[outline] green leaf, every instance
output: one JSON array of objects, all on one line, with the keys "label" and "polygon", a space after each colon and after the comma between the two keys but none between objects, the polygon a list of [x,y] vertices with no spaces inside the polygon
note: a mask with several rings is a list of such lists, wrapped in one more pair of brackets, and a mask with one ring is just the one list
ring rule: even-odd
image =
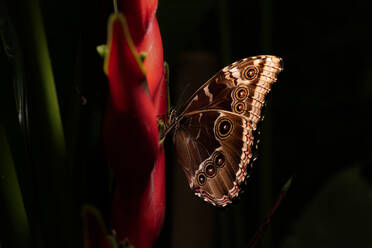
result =
[{"label": "green leaf", "polygon": [[14,21],[22,57],[24,79],[27,83],[27,97],[29,128],[29,146],[32,160],[29,165],[32,169],[36,197],[34,203],[38,212],[32,214],[38,218],[31,222],[32,230],[41,228],[41,235],[36,237],[38,246],[53,247],[78,247],[79,234],[79,212],[74,210],[71,168],[67,161],[64,133],[54,79],[42,17],[38,1],[24,0],[8,1],[9,7],[9,15]]},{"label": "green leaf", "polygon": [[107,49],[107,45],[105,44],[101,45],[100,45],[96,47],[96,49],[99,55],[103,58],[105,57]]},{"label": "green leaf", "polygon": [[6,247],[19,247],[21,248],[30,247],[31,241],[28,221],[23,202],[23,200],[16,173],[13,160],[2,124],[0,122],[0,200],[0,231],[5,242]]}]

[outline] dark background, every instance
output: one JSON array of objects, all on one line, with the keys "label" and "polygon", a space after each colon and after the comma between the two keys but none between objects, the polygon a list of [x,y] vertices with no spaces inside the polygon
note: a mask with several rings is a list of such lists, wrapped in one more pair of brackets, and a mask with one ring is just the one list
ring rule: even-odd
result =
[{"label": "dark background", "polygon": [[226,210],[214,209],[192,195],[182,171],[173,160],[168,159],[168,213],[162,239],[170,239],[170,247],[245,247],[271,207],[281,188],[289,177],[295,175],[290,190],[272,221],[272,227],[265,236],[261,247],[372,247],[372,241],[367,237],[372,233],[371,198],[371,147],[370,142],[372,78],[371,45],[369,8],[367,1],[307,1],[303,2],[283,1],[159,1],[158,17],[164,43],[165,59],[170,63],[171,77],[172,102],[177,105],[222,67],[242,58],[262,54],[271,54],[282,57],[284,61],[284,69],[273,89],[262,130],[260,156],[247,189],[240,202]]},{"label": "dark background", "polygon": [[[246,247],[250,239],[263,221],[285,182],[294,175],[291,187],[272,220],[271,227],[265,235],[260,247],[372,247],[372,221],[371,118],[372,81],[371,38],[372,25],[368,1],[287,1],[259,0],[246,1],[208,0],[160,0],[157,14],[163,41],[165,58],[170,68],[170,85],[172,106],[182,104],[189,95],[222,67],[242,58],[263,54],[272,54],[283,58],[284,68],[273,88],[262,129],[260,155],[245,193],[237,204],[226,209],[215,209],[194,196],[189,189],[186,178],[172,156],[174,152],[170,139],[166,141],[167,161],[167,210],[164,228],[155,247]],[[45,1],[40,0],[64,126],[72,160],[76,170],[81,202],[93,204],[99,208],[107,221],[110,207],[109,176],[102,151],[101,126],[107,87],[102,68],[102,60],[96,52],[96,46],[106,42],[106,25],[108,16],[112,11],[111,1]],[[81,106],[82,97],[88,100],[88,104]]]}]

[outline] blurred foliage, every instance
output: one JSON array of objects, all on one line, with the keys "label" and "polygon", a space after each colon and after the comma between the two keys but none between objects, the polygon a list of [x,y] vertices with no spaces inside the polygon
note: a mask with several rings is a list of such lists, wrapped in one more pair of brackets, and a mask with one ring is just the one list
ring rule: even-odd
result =
[{"label": "blurred foliage", "polygon": [[[99,206],[106,217],[110,199],[107,167],[102,158],[101,127],[105,95],[105,79],[102,69],[102,61],[94,49],[96,44],[88,42],[89,56],[82,57],[85,47],[82,37],[91,36],[87,30],[82,31],[78,28],[82,22],[79,16],[72,17],[73,10],[79,11],[79,8],[72,8],[64,2],[46,1],[39,5],[38,1],[18,0],[20,1],[1,1],[0,20],[1,44],[0,48],[1,76],[0,82],[1,116],[1,177],[3,178],[1,186],[1,224],[0,247],[83,247],[80,207],[84,203],[93,203]],[[86,76],[82,77],[84,58],[96,67],[95,73],[90,72],[88,77],[94,78],[89,84],[89,89],[94,93],[82,95]],[[63,29],[69,25],[76,28],[76,32],[72,33],[72,29]],[[96,92],[100,92],[98,100],[92,100]],[[94,87],[94,82],[101,86],[102,92]],[[100,44],[106,39],[102,35]],[[98,166],[99,172],[93,173]],[[62,116],[59,110],[60,105],[62,110]],[[88,66],[89,72],[93,67]],[[101,9],[102,16],[105,11]],[[103,17],[101,25],[105,22]],[[99,193],[104,192],[104,197]],[[61,23],[63,28],[58,27]]]},{"label": "blurred foliage", "polygon": [[360,166],[345,169],[332,176],[322,188],[312,198],[311,202],[303,211],[301,215],[293,224],[290,233],[281,246],[286,248],[297,247],[363,247],[372,247],[372,242],[370,235],[372,228],[372,186],[368,184],[363,176]]},{"label": "blurred foliage", "polygon": [[31,241],[29,225],[24,206],[23,200],[12,157],[3,126],[0,123],[0,145],[1,149],[0,156],[0,202],[1,200],[0,209],[0,222],[8,224],[6,226],[2,225],[0,227],[0,245],[3,241],[6,244],[13,244],[14,247],[31,247],[30,243]]}]

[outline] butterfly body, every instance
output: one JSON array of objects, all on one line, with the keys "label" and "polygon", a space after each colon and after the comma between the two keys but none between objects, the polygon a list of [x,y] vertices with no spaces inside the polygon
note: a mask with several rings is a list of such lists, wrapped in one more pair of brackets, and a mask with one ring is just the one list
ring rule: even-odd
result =
[{"label": "butterfly body", "polygon": [[281,59],[274,56],[257,56],[243,59],[225,67],[210,79],[193,94],[180,114],[172,118],[170,126],[174,128],[173,139],[176,148],[178,163],[182,166],[191,188],[195,194],[211,204],[222,207],[226,206],[239,196],[243,184],[250,173],[255,156],[255,152],[258,139],[257,134],[257,127],[263,116],[262,111],[265,104],[266,96],[270,92],[272,83],[276,81],[278,73],[282,70]]}]

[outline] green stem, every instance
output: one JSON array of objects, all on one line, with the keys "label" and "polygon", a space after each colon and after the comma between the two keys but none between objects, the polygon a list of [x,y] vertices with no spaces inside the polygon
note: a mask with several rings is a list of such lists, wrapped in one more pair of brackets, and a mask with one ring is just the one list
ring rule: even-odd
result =
[{"label": "green stem", "polygon": [[16,173],[13,160],[2,123],[0,123],[0,181],[0,229],[3,237],[2,238],[6,247],[18,247],[23,248],[30,247],[31,240],[28,221],[23,202],[23,200]]},{"label": "green stem", "polygon": [[32,163],[37,195],[35,199],[38,203],[43,242],[46,247],[73,247],[78,246],[78,238],[74,235],[80,235],[76,230],[79,226],[79,213],[73,209],[72,182],[71,169],[68,165],[66,157],[66,149],[63,129],[58,102],[46,37],[38,0],[19,0],[17,1],[8,1],[10,14],[14,19],[15,25],[19,38],[24,60],[25,79],[28,85],[30,136]]}]

